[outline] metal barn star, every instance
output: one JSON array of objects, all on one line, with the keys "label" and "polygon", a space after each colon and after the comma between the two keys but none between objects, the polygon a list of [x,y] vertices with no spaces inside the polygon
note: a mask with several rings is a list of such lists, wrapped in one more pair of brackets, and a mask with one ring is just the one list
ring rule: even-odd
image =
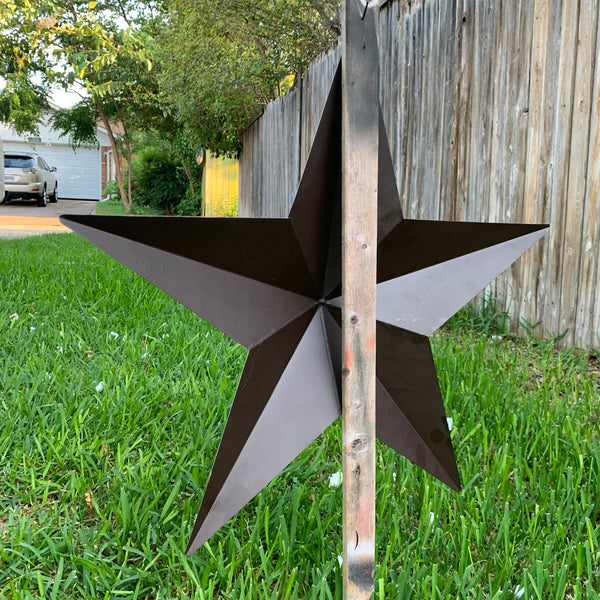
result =
[{"label": "metal barn star", "polygon": [[[64,216],[61,221],[249,349],[246,362],[187,550],[192,554],[249,501],[341,414],[341,106],[341,76],[338,68],[290,214],[288,219]],[[376,363],[376,425],[378,438],[455,490],[460,483],[428,336],[546,233],[546,226],[422,221],[403,219],[385,129],[380,115]]]}]

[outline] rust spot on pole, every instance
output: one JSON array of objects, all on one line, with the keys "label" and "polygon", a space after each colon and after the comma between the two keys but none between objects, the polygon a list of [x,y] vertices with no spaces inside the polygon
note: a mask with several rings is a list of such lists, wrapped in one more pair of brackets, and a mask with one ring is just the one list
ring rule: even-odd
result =
[{"label": "rust spot on pole", "polygon": [[376,347],[376,334],[374,333],[368,337],[366,344],[367,349],[371,351],[374,351]]},{"label": "rust spot on pole", "polygon": [[344,363],[344,370],[348,372],[353,368],[354,364],[354,355],[352,350],[353,349],[349,347],[347,348],[346,348],[344,356],[345,356]]}]

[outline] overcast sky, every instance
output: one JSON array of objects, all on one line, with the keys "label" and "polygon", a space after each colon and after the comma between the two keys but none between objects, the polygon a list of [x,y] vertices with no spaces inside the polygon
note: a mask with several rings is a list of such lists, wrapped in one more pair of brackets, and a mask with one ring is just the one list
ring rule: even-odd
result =
[{"label": "overcast sky", "polygon": [[62,89],[56,89],[51,92],[50,98],[51,102],[61,108],[69,108],[76,104],[81,99],[81,95],[80,95],[73,91],[65,91]]}]

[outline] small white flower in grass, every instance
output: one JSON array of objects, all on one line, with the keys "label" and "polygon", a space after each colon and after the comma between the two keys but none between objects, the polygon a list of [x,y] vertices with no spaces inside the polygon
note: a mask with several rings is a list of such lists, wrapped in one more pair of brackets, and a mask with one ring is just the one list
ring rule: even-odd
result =
[{"label": "small white flower in grass", "polygon": [[163,322],[162,327],[164,328],[168,327],[167,323],[165,322]]},{"label": "small white flower in grass", "polygon": [[343,565],[343,557],[342,555],[338,555],[337,559],[338,559],[339,566],[342,567]]},{"label": "small white flower in grass", "polygon": [[46,375],[46,380],[50,381],[53,377],[53,374],[48,372],[46,372],[45,377]]},{"label": "small white flower in grass", "polygon": [[36,329],[36,327],[32,326],[30,326],[30,331],[35,331]]},{"label": "small white flower in grass", "polygon": [[59,333],[60,337],[64,337],[64,331],[60,330],[62,331],[59,331]]},{"label": "small white flower in grass", "polygon": [[162,339],[169,338],[169,334],[162,334]]},{"label": "small white flower in grass", "polygon": [[11,322],[15,322],[15,321],[19,320],[19,315],[16,313],[12,313],[14,314],[11,314],[9,318],[10,318]]},{"label": "small white flower in grass", "polygon": [[498,335],[492,335],[491,338],[493,340],[502,341],[503,339],[503,337]]},{"label": "small white flower in grass", "polygon": [[342,472],[338,471],[330,475],[329,480],[329,487],[333,487],[337,488],[338,487],[342,484],[343,476]]},{"label": "small white flower in grass", "polygon": [[141,357],[142,358],[146,358],[147,356],[147,352],[144,352]]},{"label": "small white flower in grass", "polygon": [[102,392],[104,389],[104,382],[102,381],[100,381],[98,385],[95,388],[96,392]]},{"label": "small white flower in grass", "polygon": [[447,423],[449,431],[452,431],[453,427],[453,418],[449,417],[447,417]]},{"label": "small white flower in grass", "polygon": [[81,350],[82,350],[83,345],[81,340],[79,340],[78,343],[78,349]]},{"label": "small white flower in grass", "polygon": [[432,525],[435,519],[435,515],[436,516],[434,512],[430,512],[429,515],[429,523]]},{"label": "small white flower in grass", "polygon": [[58,351],[62,354],[63,352],[63,348],[62,346],[58,346],[56,347]]},{"label": "small white flower in grass", "polygon": [[397,477],[397,473],[395,472],[393,472],[392,475],[393,481],[396,482]]},{"label": "small white flower in grass", "polygon": [[518,599],[522,597],[524,595],[525,591],[524,587],[520,586],[517,586],[514,592],[514,598]]},{"label": "small white flower in grass", "polygon": [[118,339],[119,335],[119,334],[113,331],[112,331],[108,334],[115,339]]}]

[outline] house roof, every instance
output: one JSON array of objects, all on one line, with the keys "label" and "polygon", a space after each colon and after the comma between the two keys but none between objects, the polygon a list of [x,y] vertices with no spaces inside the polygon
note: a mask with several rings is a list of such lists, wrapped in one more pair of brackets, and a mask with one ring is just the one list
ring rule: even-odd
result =
[{"label": "house roof", "polygon": [[[4,123],[0,123],[0,138],[5,141],[22,142],[27,142],[31,144],[60,145],[68,145],[69,141],[69,137],[61,134],[61,132],[52,127],[49,123],[47,117],[39,123],[39,131],[37,135],[19,134],[8,124]],[[105,127],[97,126],[97,138],[99,146],[106,146],[110,145],[110,140]],[[56,111],[59,107],[52,107]]]}]

